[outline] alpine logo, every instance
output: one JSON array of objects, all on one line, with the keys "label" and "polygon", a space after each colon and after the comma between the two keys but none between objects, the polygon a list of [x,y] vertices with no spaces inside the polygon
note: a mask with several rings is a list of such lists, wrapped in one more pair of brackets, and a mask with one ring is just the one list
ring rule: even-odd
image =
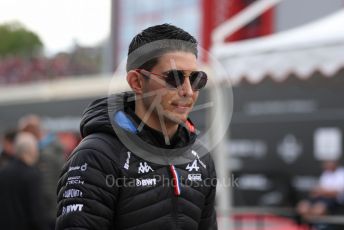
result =
[{"label": "alpine logo", "polygon": [[156,184],[156,180],[154,177],[153,179],[149,178],[150,179],[136,179],[136,186],[155,186]]},{"label": "alpine logo", "polygon": [[63,207],[62,214],[62,215],[72,212],[82,211],[83,205],[84,204],[73,204],[69,205],[65,207]]},{"label": "alpine logo", "polygon": [[127,171],[129,168],[129,162],[131,154],[132,153],[128,151],[128,153],[127,151],[128,156],[126,160],[126,164],[125,162],[124,167]]},{"label": "alpine logo", "polygon": [[198,168],[197,160],[194,160],[191,166],[190,165],[189,163],[186,168],[189,172],[190,172],[194,170],[197,171],[199,171],[199,166]]},{"label": "alpine logo", "polygon": [[140,164],[140,165],[138,169],[138,173],[140,174],[144,173],[148,173],[150,171],[154,171],[147,163],[147,162],[142,163],[141,161]]}]

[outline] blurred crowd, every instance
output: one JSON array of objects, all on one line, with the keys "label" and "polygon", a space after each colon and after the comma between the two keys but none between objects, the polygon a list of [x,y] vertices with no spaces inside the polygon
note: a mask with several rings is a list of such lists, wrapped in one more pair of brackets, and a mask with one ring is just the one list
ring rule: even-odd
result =
[{"label": "blurred crowd", "polygon": [[0,155],[0,223],[1,229],[33,229],[37,230],[42,229],[54,229],[56,214],[56,187],[60,173],[66,158],[64,148],[57,135],[50,132],[45,131],[42,127],[40,118],[35,115],[29,115],[20,119],[16,129],[9,130],[3,134],[1,146],[3,146]]},{"label": "blurred crowd", "polygon": [[1,60],[0,65],[0,84],[6,84],[27,82],[36,81],[47,79],[56,78],[66,76],[72,74],[71,71],[68,60],[63,57],[57,57],[52,59],[40,58],[34,58],[26,59],[18,57],[12,57]]},{"label": "blurred crowd", "polygon": [[34,57],[26,58],[18,56],[13,56],[0,58],[0,84],[15,84],[45,80],[49,80],[72,76],[94,74],[98,73],[100,69],[100,56],[99,49],[95,48],[76,47],[74,51],[70,53],[60,53],[51,58],[45,57]]}]

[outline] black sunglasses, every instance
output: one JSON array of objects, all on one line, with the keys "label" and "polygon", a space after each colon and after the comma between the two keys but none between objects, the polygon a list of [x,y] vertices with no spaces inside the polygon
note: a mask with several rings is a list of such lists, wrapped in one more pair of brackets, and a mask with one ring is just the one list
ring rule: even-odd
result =
[{"label": "black sunglasses", "polygon": [[[155,75],[163,78],[167,84],[168,87],[174,89],[179,87],[183,85],[186,77],[185,74],[185,70],[172,70],[165,72],[161,74],[157,74],[146,70],[144,69],[137,69],[135,70],[144,75],[147,76],[149,75],[147,73]],[[205,87],[208,78],[206,73],[202,71],[192,71],[188,77],[190,81],[191,86],[194,91],[197,91]],[[144,73],[147,72],[146,74]]]}]

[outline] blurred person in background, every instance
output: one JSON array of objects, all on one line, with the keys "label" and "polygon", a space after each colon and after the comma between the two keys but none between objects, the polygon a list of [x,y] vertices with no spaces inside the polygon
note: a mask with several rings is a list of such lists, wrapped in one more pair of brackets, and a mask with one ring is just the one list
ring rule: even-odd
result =
[{"label": "blurred person in background", "polygon": [[32,134],[23,132],[18,134],[15,140],[15,158],[0,170],[0,228],[6,230],[46,230],[46,224],[44,216],[45,212],[42,206],[41,183],[41,175],[38,169],[34,167],[39,157],[36,138]]},{"label": "blurred person in background", "polygon": [[344,168],[339,166],[339,163],[336,161],[324,161],[322,164],[323,171],[320,177],[318,185],[310,192],[310,196],[307,200],[303,200],[299,203],[297,207],[297,211],[303,218],[314,217],[334,213],[341,204],[340,198],[344,192]]},{"label": "blurred person in background", "polygon": [[28,132],[32,134],[37,138],[38,142],[39,154],[38,167],[42,174],[42,178],[43,196],[44,204],[48,213],[48,218],[50,225],[50,229],[54,229],[56,216],[56,190],[60,172],[63,166],[64,162],[64,150],[61,144],[56,136],[52,133],[46,132],[42,129],[41,125],[41,121],[39,117],[35,115],[27,115],[19,120],[18,127],[20,131]]},{"label": "blurred person in background", "polygon": [[14,158],[15,151],[14,150],[14,142],[17,132],[16,130],[9,130],[5,132],[2,139],[2,150],[0,154],[0,168],[7,164],[12,158]]},{"label": "blurred person in background", "polygon": [[67,159],[76,147],[77,147],[81,140],[80,134],[76,132],[59,132],[57,135],[60,141],[64,148],[64,158]]}]

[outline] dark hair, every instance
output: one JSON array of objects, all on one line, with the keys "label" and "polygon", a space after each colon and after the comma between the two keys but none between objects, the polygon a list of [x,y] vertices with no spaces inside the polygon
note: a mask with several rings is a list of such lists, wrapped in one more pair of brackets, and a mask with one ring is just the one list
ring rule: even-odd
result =
[{"label": "dark hair", "polygon": [[187,32],[182,29],[172,25],[168,24],[162,24],[147,28],[133,38],[129,46],[127,63],[126,70],[129,71],[138,68],[142,68],[147,70],[151,70],[155,66],[157,62],[159,57],[168,52],[175,51],[179,51],[192,52],[197,58],[197,40],[191,35]]},{"label": "dark hair", "polygon": [[17,134],[17,130],[13,129],[12,129],[5,131],[5,132],[3,136],[3,139],[8,141],[12,143],[14,142]]}]

